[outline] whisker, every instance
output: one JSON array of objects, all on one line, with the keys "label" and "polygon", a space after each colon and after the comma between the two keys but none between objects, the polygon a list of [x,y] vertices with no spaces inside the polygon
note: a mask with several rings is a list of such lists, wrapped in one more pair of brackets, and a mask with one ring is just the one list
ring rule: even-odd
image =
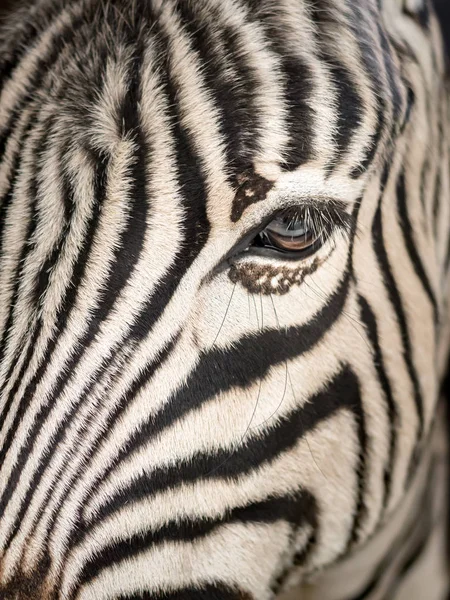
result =
[{"label": "whisker", "polygon": [[[327,482],[331,483],[332,487],[336,490],[337,489],[334,483],[330,480],[328,478],[323,472],[316,460],[312,451],[310,444],[308,440],[308,435],[306,434],[303,439],[304,439],[307,445],[313,461],[316,467],[322,476]],[[297,401],[291,377],[289,370],[288,371],[288,376],[291,389],[295,402],[296,406],[297,405]]]},{"label": "whisker", "polygon": [[271,419],[273,418],[280,408],[284,401],[287,389],[288,373],[288,368],[287,361],[285,361],[285,382],[282,397],[278,405],[273,413],[263,421],[259,424],[252,427],[252,429],[256,429],[260,427],[266,423]]},{"label": "whisker", "polygon": [[226,310],[219,329],[211,346],[214,346],[219,336],[224,324],[229,311],[234,294],[236,286],[235,282]]},{"label": "whisker", "polygon": [[205,477],[209,476],[214,473],[228,462],[234,453],[239,449],[248,433],[252,429],[251,424],[256,413],[257,407],[258,406],[261,393],[262,385],[262,380],[260,377],[258,392],[256,402],[249,422],[242,436],[234,445],[226,459],[225,459],[218,465],[213,469],[208,472],[204,475]]},{"label": "whisker", "polygon": [[255,296],[253,293],[252,296],[255,312],[257,323],[257,329],[260,329],[259,321],[259,317],[258,315],[256,301]]},{"label": "whisker", "polygon": [[264,311],[262,295],[261,292],[259,295],[260,299],[261,317],[261,331],[264,327],[264,318],[263,309]]}]

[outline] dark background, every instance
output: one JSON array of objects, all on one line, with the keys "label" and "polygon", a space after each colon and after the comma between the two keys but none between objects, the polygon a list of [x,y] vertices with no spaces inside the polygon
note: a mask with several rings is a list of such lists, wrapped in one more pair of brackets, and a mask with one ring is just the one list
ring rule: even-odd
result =
[{"label": "dark background", "polygon": [[449,54],[450,54],[450,0],[435,0],[436,7],[439,15],[441,19],[442,26],[446,40]]},{"label": "dark background", "polygon": [[[441,19],[442,25],[446,39],[448,49],[450,55],[450,0],[434,0],[438,12]],[[8,6],[12,6],[14,4],[14,0],[0,0],[0,18],[2,13]],[[359,0],[353,0],[357,2]]]}]

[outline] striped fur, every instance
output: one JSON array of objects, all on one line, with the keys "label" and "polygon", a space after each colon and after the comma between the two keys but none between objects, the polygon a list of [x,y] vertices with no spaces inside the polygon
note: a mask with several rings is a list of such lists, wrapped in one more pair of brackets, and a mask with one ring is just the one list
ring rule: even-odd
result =
[{"label": "striped fur", "polygon": [[[276,597],[322,600],[377,599],[442,600],[448,582],[443,553],[444,497],[441,484],[448,459],[437,402],[447,360],[449,340],[449,112],[442,46],[437,20],[425,0],[34,0],[16,8],[0,30],[0,596],[4,600],[270,599]],[[328,238],[314,255],[296,260],[246,250],[257,233],[282,209],[300,206],[328,224]]]}]

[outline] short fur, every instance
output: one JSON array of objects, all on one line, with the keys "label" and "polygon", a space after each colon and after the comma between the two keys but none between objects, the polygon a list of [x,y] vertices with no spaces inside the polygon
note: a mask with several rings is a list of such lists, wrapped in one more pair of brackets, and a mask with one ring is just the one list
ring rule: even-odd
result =
[{"label": "short fur", "polygon": [[[449,98],[439,26],[427,0],[36,0],[18,5],[0,28],[0,596],[4,600],[270,599],[357,600],[442,600],[448,588],[448,566],[444,553],[446,440],[439,398],[449,347]],[[324,239],[308,254],[289,256],[254,244],[279,211],[302,215]]]}]

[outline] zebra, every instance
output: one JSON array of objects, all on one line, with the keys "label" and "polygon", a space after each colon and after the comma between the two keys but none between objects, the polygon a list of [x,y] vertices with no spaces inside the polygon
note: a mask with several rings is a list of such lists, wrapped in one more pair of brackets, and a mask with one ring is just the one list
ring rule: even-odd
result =
[{"label": "zebra", "polygon": [[426,600],[443,600],[448,591],[445,523],[448,456],[443,393],[449,345],[450,197],[449,172],[449,86],[439,24],[428,0],[30,0],[14,4],[0,26],[0,592],[1,600]]}]

